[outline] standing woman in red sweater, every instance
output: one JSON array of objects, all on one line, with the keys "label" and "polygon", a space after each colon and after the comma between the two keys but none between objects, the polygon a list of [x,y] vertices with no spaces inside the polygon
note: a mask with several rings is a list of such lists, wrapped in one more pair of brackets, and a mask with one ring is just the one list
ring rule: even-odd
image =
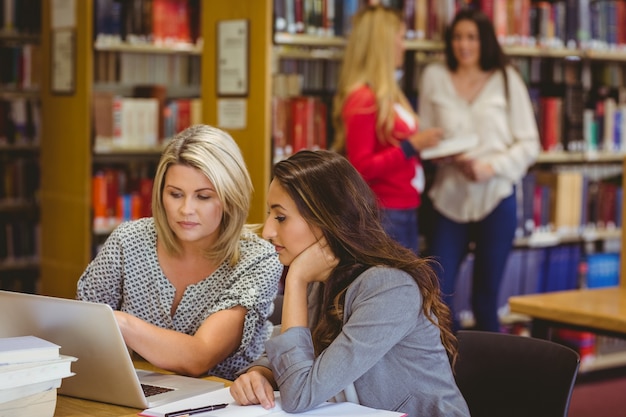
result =
[{"label": "standing woman in red sweater", "polygon": [[423,172],[419,159],[419,151],[437,144],[442,136],[442,130],[438,128],[418,132],[418,118],[398,84],[395,73],[402,68],[404,57],[404,41],[406,29],[401,15],[398,11],[380,6],[370,6],[362,9],[353,16],[352,26],[345,50],[338,86],[333,105],[333,119],[336,134],[333,149],[345,155],[363,177],[377,196],[381,209],[382,222],[386,232],[405,247],[418,253],[418,235],[417,210],[420,204],[420,193],[423,187]]}]

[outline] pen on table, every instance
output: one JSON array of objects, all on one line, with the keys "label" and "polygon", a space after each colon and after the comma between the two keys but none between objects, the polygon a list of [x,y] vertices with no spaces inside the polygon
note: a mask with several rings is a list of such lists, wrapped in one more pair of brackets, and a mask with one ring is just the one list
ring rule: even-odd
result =
[{"label": "pen on table", "polygon": [[206,412],[217,410],[225,408],[228,404],[224,402],[223,404],[219,404],[200,407],[170,412],[166,413],[164,417],[184,417]]}]

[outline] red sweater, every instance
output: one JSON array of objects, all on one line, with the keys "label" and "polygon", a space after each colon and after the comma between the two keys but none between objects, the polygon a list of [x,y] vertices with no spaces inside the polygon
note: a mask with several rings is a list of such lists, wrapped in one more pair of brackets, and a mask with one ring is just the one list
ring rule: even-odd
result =
[{"label": "red sweater", "polygon": [[[382,208],[397,209],[408,209],[420,207],[420,196],[417,189],[411,183],[416,174],[416,169],[418,162],[416,157],[407,158],[400,147],[386,143],[381,145],[376,130],[376,103],[374,94],[368,86],[363,86],[353,91],[346,99],[342,111],[346,137],[346,155],[348,159],[361,174],[377,196]],[[400,117],[396,115],[392,136],[399,140],[404,140],[412,135],[415,131]]]}]

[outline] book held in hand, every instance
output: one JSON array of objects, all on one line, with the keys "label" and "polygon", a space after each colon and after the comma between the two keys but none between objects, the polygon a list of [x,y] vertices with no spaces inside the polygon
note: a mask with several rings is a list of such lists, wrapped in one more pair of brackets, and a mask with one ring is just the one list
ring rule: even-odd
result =
[{"label": "book held in hand", "polygon": [[7,364],[11,364],[54,359],[58,358],[60,346],[43,339],[33,336],[19,336],[17,337],[8,337],[0,338],[0,365]]},{"label": "book held in hand", "polygon": [[478,143],[478,136],[474,134],[470,134],[472,135],[458,136],[442,139],[438,145],[424,150],[420,151],[420,156],[422,160],[435,159],[460,154],[468,151],[475,147]]}]

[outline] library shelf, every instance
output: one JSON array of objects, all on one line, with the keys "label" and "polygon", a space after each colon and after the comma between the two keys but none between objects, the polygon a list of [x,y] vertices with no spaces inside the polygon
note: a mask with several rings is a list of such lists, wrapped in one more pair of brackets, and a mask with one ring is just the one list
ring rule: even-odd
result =
[{"label": "library shelf", "polygon": [[179,54],[202,55],[202,44],[175,44],[159,45],[140,43],[134,43],[118,42],[114,43],[96,42],[94,45],[94,51],[123,52],[157,54]]}]

